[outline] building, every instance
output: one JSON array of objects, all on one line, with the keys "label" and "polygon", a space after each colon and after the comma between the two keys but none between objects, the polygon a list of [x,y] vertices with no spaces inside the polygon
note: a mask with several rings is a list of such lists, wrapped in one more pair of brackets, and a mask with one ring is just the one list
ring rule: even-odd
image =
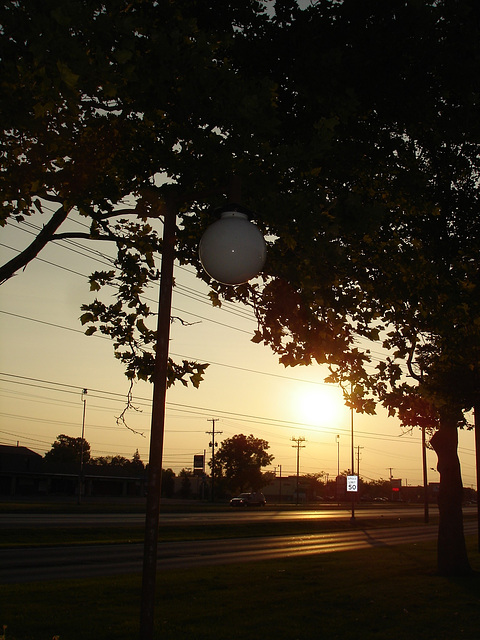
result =
[{"label": "building", "polygon": [[[76,474],[72,468],[50,470],[45,469],[43,457],[26,447],[0,445],[0,495],[5,497],[72,496],[78,495],[80,483],[80,468]],[[87,496],[93,496],[144,497],[146,489],[146,479],[145,474],[131,473],[120,468],[111,468],[86,464],[83,468],[82,479],[82,495]]]},{"label": "building", "polygon": [[16,446],[0,445],[0,495],[6,495],[10,496],[19,495],[29,495],[39,492],[40,482],[40,477],[42,469],[42,456],[31,450],[22,446]]}]

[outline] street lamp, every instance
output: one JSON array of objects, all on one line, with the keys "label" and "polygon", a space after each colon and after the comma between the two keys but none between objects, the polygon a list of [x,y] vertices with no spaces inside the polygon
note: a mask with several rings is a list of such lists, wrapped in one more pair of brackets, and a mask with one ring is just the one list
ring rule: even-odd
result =
[{"label": "street lamp", "polygon": [[[352,404],[351,411],[351,473],[353,477],[355,475],[354,464],[354,408]],[[352,505],[351,518],[351,522],[355,522],[355,492],[352,492]],[[353,386],[352,389],[353,392]],[[358,478],[357,481],[358,483]]]},{"label": "street lamp", "polygon": [[266,245],[262,234],[258,227],[251,223],[246,209],[238,205],[226,205],[219,211],[221,218],[208,227],[199,243],[199,254],[202,265],[206,272],[214,279],[221,283],[229,285],[236,285],[244,283],[257,275],[262,270],[266,257]]},{"label": "street lamp", "polygon": [[335,490],[337,499],[337,506],[340,506],[340,450],[340,435],[337,434],[336,438],[337,448],[337,474],[335,486]]},{"label": "street lamp", "polygon": [[[175,197],[170,196],[164,199],[162,210],[164,223],[159,305],[156,334],[156,349],[153,379],[153,389],[150,449],[148,468],[147,494],[140,622],[140,640],[154,640],[154,615],[161,480],[165,418],[165,409],[168,369],[170,324],[178,203]],[[223,207],[222,218],[207,229],[200,243],[200,255],[202,263],[211,277],[229,285],[242,284],[257,275],[263,267],[266,256],[265,242],[261,233],[248,219],[247,212],[237,205]]]},{"label": "street lamp", "polygon": [[83,389],[82,394],[83,410],[82,427],[81,438],[80,465],[79,480],[78,495],[78,499],[77,497],[78,504],[81,504],[82,499],[83,483],[84,457],[84,443],[85,425],[86,409],[87,395],[88,389]]},{"label": "street lamp", "polygon": [[340,436],[338,435],[336,436],[337,448],[337,477],[341,476],[340,475],[340,471],[339,454],[340,440]]}]

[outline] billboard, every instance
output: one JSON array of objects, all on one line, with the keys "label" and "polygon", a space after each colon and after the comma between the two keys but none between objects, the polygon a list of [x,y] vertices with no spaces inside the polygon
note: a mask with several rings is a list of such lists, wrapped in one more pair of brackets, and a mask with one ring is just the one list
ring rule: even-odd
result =
[{"label": "billboard", "polygon": [[198,455],[194,455],[194,460],[193,464],[194,474],[204,473],[204,457],[203,453]]}]

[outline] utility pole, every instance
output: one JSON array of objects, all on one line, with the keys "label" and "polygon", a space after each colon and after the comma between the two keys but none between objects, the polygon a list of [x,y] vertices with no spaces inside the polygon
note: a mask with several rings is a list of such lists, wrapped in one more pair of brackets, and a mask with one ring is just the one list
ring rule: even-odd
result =
[{"label": "utility pole", "polygon": [[357,445],[357,476],[358,480],[357,481],[358,491],[357,496],[358,494],[358,499],[360,499],[360,450],[365,448]]},{"label": "utility pole", "polygon": [[[355,475],[354,468],[354,408],[352,404],[351,411],[351,471],[352,475]],[[352,492],[352,504],[351,517],[350,521],[353,522],[355,521],[355,494],[356,493]],[[353,382],[351,385],[351,391],[353,395]]]},{"label": "utility pole", "polygon": [[292,447],[297,449],[297,462],[296,495],[296,504],[299,505],[299,468],[300,448],[304,448],[306,446],[301,444],[306,439],[302,436],[298,437],[292,437],[291,440],[296,443]]},{"label": "utility pole", "polygon": [[281,502],[282,498],[282,465],[278,465],[279,471],[279,502]]},{"label": "utility pole", "polygon": [[362,449],[365,447],[357,446],[357,474],[359,478],[360,476],[360,449]]},{"label": "utility pole", "polygon": [[339,459],[340,443],[340,435],[337,435],[336,437],[337,449],[337,477],[340,476],[340,463]]},{"label": "utility pole", "polygon": [[213,437],[212,438],[210,445],[212,449],[211,460],[211,501],[214,502],[214,494],[215,472],[215,447],[218,447],[218,443],[215,440],[215,435],[223,433],[224,432],[215,432],[215,423],[219,420],[216,418],[211,419],[207,419],[207,421],[212,422],[212,431],[205,432]]},{"label": "utility pole", "polygon": [[84,451],[84,440],[85,428],[86,408],[87,396],[88,390],[84,388],[82,392],[83,412],[81,440],[80,463],[79,483],[78,492],[78,504],[81,504],[82,500],[83,483]]}]

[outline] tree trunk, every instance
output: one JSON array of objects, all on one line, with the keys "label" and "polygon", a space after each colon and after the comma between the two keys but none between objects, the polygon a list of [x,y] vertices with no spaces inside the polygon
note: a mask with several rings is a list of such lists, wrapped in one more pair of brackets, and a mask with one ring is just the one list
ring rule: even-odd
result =
[{"label": "tree trunk", "polygon": [[476,400],[474,408],[474,418],[475,440],[476,471],[477,491],[477,543],[479,553],[480,551],[480,401]]},{"label": "tree trunk", "polygon": [[438,500],[439,514],[438,546],[437,551],[438,572],[442,575],[449,576],[465,575],[471,573],[471,569],[467,554],[464,533],[462,507],[463,487],[459,460],[457,451],[458,441],[458,434],[455,420],[446,415],[441,415],[440,428],[431,439],[431,443],[438,457],[438,463],[437,468],[440,474],[440,487]]}]

